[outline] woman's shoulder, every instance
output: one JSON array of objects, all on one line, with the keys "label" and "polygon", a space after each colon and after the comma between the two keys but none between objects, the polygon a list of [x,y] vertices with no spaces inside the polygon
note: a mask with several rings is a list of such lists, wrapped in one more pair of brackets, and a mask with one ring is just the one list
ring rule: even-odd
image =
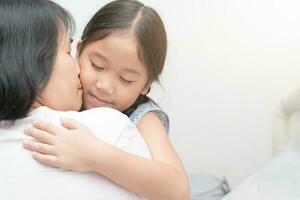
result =
[{"label": "woman's shoulder", "polygon": [[65,117],[77,120],[86,124],[90,124],[90,125],[94,124],[98,126],[100,123],[102,128],[106,127],[110,127],[111,129],[112,125],[110,124],[116,124],[120,125],[116,127],[122,127],[123,124],[128,125],[132,124],[127,116],[117,110],[110,108],[105,107],[99,108],[95,108],[78,112],[80,111],[59,111],[51,109],[47,107],[39,107],[30,113],[30,117],[34,119],[43,120],[49,122],[55,123],[56,124],[60,124],[60,119],[61,117]]}]

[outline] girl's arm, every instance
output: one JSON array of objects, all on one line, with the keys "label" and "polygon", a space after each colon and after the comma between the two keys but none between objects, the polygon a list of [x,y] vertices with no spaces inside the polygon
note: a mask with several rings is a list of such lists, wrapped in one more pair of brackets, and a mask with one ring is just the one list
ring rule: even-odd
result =
[{"label": "girl's arm", "polygon": [[32,136],[40,142],[30,142],[28,141],[24,143],[25,148],[32,150],[34,158],[46,164],[69,169],[87,171],[94,171],[103,175],[132,192],[134,192],[141,196],[151,199],[189,199],[189,186],[187,177],[179,158],[170,143],[166,132],[162,124],[156,115],[150,112],[143,117],[137,126],[144,138],[149,148],[153,160],[143,158],[123,151],[96,138],[90,132],[87,128],[74,120],[63,120],[63,125],[70,130],[66,131],[49,124],[38,123],[34,124],[35,129],[27,130],[26,134]]},{"label": "girl's arm", "polygon": [[[152,159],[152,162],[158,165],[156,169],[158,171],[151,171],[155,168],[151,169],[152,168],[145,169],[144,174],[149,173],[149,176],[153,176],[153,177],[157,182],[152,185],[149,184],[150,187],[154,187],[155,185],[159,187],[168,189],[175,194],[176,193],[178,199],[190,199],[189,193],[190,191],[188,180],[186,173],[179,157],[171,144],[167,133],[165,128],[160,120],[154,112],[149,112],[142,118],[137,125],[138,129],[143,136],[146,143],[150,151]],[[162,169],[166,170],[168,172],[164,172]],[[173,199],[176,199],[176,196],[173,196]],[[147,169],[150,172],[146,172]],[[144,167],[147,168],[147,166]]]}]

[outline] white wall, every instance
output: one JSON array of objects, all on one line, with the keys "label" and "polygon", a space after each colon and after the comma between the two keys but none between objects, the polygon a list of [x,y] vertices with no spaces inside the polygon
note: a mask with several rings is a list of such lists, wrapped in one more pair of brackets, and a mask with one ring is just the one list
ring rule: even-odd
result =
[{"label": "white wall", "polygon": [[[288,94],[300,85],[299,73],[300,69],[300,30],[299,26],[300,12],[300,3],[296,0],[188,0],[182,1],[162,0],[143,0],[159,11],[164,20],[169,38],[169,48],[167,61],[161,82],[164,88],[155,87],[151,94],[169,114],[171,119],[171,132],[170,136],[175,147],[182,158],[187,169],[191,173],[211,173],[217,175],[225,175],[234,186],[266,163],[271,157],[271,142],[272,118],[281,98]],[[108,1],[92,0],[55,0],[73,14],[78,25],[75,39],[78,39],[86,23],[98,8]]]}]

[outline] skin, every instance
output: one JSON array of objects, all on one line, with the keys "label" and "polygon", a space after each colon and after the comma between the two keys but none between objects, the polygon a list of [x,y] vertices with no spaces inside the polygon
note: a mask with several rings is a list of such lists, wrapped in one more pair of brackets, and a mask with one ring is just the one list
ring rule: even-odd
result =
[{"label": "skin", "polygon": [[70,37],[63,33],[59,40],[59,41],[56,59],[54,63],[53,70],[49,81],[44,89],[38,96],[36,100],[32,106],[32,110],[38,107],[42,106],[46,106],[56,110],[64,111],[73,110],[78,111],[82,104],[82,88],[81,83],[79,77],[80,70],[78,62],[70,55],[71,49]]},{"label": "skin", "polygon": [[[85,171],[93,171],[103,175],[132,192],[149,199],[189,199],[190,197],[188,180],[184,169],[179,157],[170,142],[165,129],[162,123],[154,113],[150,112],[145,115],[137,125],[138,130],[140,131],[151,153],[152,159],[147,159],[133,155],[118,149],[95,138],[85,126],[74,120],[66,119],[62,120],[62,124],[68,131],[50,124],[46,124],[42,122],[33,123],[33,128],[25,129],[25,134],[34,137],[38,142],[28,141],[24,142],[24,147],[33,151],[33,157],[43,163],[54,166],[69,169]],[[84,92],[83,99],[85,108],[89,109],[95,107],[111,107],[121,111],[129,107],[139,95],[147,92],[149,87],[148,78],[145,68],[137,55],[137,44],[133,34],[129,32],[125,34],[116,34],[99,41],[93,42],[87,46],[79,57],[79,62],[81,66],[81,79]],[[125,80],[130,81],[130,84],[123,81]],[[132,73],[134,71],[139,73]]]},{"label": "skin", "polygon": [[103,39],[91,43],[86,46],[79,57],[79,63],[81,67],[81,72],[80,77],[83,87],[84,94],[83,95],[83,105],[85,109],[88,109],[96,107],[112,107],[122,112],[133,104],[140,94],[146,94],[149,89],[148,78],[147,72],[143,64],[138,58],[137,43],[132,31],[127,33],[121,33],[112,35]]}]

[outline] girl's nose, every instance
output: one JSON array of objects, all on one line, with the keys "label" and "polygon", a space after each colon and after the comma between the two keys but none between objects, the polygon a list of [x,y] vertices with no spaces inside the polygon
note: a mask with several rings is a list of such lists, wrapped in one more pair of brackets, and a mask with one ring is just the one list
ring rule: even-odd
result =
[{"label": "girl's nose", "polygon": [[98,80],[96,84],[96,88],[105,93],[109,94],[113,94],[114,90],[114,88],[111,80]]}]

